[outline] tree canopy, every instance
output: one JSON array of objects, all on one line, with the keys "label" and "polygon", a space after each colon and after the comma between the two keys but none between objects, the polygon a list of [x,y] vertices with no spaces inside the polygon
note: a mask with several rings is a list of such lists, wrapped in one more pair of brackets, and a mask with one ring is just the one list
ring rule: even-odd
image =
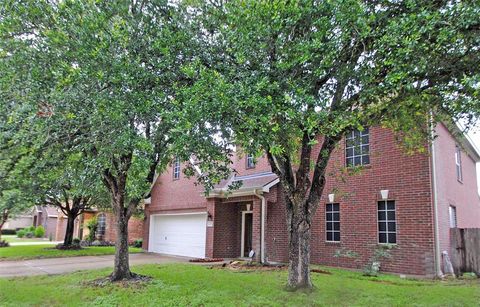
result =
[{"label": "tree canopy", "polygon": [[250,1],[239,1],[196,3],[194,18],[203,31],[197,31],[197,40],[202,41],[209,56],[205,62],[198,62],[195,71],[196,83],[189,89],[192,99],[204,101],[208,113],[221,117],[224,139],[257,153],[266,152],[273,171],[278,175],[285,194],[287,206],[287,222],[290,238],[290,264],[289,285],[293,288],[311,286],[308,266],[310,250],[309,246],[311,223],[324,191],[327,165],[331,154],[346,132],[356,129],[361,130],[372,125],[388,127],[402,137],[405,144],[412,148],[425,148],[425,141],[430,138],[432,125],[440,121],[466,121],[471,126],[479,116],[480,44],[480,6],[474,1]]}]

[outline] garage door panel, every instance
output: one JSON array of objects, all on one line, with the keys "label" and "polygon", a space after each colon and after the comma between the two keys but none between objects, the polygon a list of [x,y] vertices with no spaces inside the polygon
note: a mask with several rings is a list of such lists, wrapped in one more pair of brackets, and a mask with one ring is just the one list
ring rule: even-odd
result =
[{"label": "garage door panel", "polygon": [[153,252],[176,255],[182,256],[197,257],[203,258],[205,254],[206,228],[206,213],[201,214],[175,215],[157,215],[151,216],[150,241],[151,245],[149,250]]}]

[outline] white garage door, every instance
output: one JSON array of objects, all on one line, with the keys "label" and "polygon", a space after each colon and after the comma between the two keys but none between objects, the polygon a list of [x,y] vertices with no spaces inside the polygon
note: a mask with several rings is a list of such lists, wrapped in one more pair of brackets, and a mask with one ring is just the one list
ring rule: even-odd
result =
[{"label": "white garage door", "polygon": [[157,215],[151,215],[149,251],[159,253],[182,256],[204,258],[205,256],[206,232],[206,226],[207,216],[205,212],[200,214]]}]

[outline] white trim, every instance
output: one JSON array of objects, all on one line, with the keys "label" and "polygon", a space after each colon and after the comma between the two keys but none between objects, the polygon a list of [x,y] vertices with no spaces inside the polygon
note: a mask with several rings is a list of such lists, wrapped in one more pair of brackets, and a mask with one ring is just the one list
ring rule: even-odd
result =
[{"label": "white trim", "polygon": [[207,212],[203,211],[199,211],[197,212],[179,213],[162,213],[150,214],[150,216],[163,216],[176,215],[174,216],[183,215],[188,215],[203,214],[207,214]]},{"label": "white trim", "polygon": [[[432,140],[430,145],[431,153],[430,157],[431,161],[431,171],[432,191],[434,215],[434,258],[436,275],[442,278],[443,274],[441,264],[440,239],[439,228],[438,195],[437,178],[436,149],[435,150],[436,145],[435,130],[433,123],[431,125],[431,134]],[[431,115],[432,120],[434,115]]]},{"label": "white trim", "polygon": [[[248,214],[252,214],[252,224],[253,222],[253,211],[242,211],[242,215],[241,234],[241,253],[240,257],[244,257],[245,251],[244,252],[245,244],[245,215]],[[253,236],[253,232],[252,231],[252,234]],[[253,231],[253,229],[251,230]]]},{"label": "white trim", "polygon": [[194,160],[191,156],[189,159],[189,161],[192,165],[195,170],[197,171],[198,175],[202,176],[200,175],[202,175],[202,171],[201,170],[198,166],[199,165],[196,165]]},{"label": "white trim", "polygon": [[280,179],[278,178],[269,183],[265,185],[262,189],[263,192],[268,193],[270,189],[271,188],[277,184],[279,183]]}]

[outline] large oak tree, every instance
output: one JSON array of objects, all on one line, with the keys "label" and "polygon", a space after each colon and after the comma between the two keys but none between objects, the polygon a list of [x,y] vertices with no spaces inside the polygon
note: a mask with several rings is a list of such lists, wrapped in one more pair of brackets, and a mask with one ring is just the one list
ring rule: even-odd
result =
[{"label": "large oak tree", "polygon": [[[479,113],[480,49],[480,7],[477,1],[370,1],[348,0],[318,1],[307,0],[291,1],[244,1],[226,1],[192,2],[195,23],[199,29],[197,39],[204,44],[203,51],[209,54],[207,61],[196,63],[196,82],[188,91],[192,99],[204,101],[205,111],[221,118],[220,123],[224,128],[223,139],[236,143],[251,152],[266,152],[272,170],[278,176],[285,195],[286,213],[289,241],[289,267],[288,286],[293,289],[312,287],[309,271],[312,220],[324,194],[326,171],[330,156],[346,132],[374,125],[385,126],[402,135],[406,145],[416,146],[427,140],[430,134],[430,127],[439,121],[463,120],[471,124]],[[319,148],[318,153],[314,155],[314,148]]]},{"label": "large oak tree", "polygon": [[[116,249],[114,271],[110,277],[112,281],[131,278],[128,255],[128,221],[141,205],[155,179],[155,174],[163,169],[175,154],[188,162],[193,151],[197,161],[222,161],[212,131],[213,127],[204,127],[196,131],[198,142],[185,142],[182,126],[192,127],[200,113],[177,95],[177,91],[190,84],[190,64],[196,61],[196,41],[191,39],[192,28],[188,24],[186,10],[178,3],[161,0],[98,2],[100,1],[54,1],[23,2],[7,1],[0,15],[0,65],[9,72],[7,77],[0,78],[7,102],[24,110],[25,117],[31,118],[40,137],[33,140],[26,130],[24,142],[32,142],[54,151],[62,160],[61,147],[70,153],[62,158],[81,157],[79,164],[64,168],[72,173],[69,179],[79,182],[84,179],[100,182],[108,191],[116,225]],[[205,166],[203,174],[218,173],[217,168]],[[215,176],[210,176],[209,184],[214,184]]]}]

